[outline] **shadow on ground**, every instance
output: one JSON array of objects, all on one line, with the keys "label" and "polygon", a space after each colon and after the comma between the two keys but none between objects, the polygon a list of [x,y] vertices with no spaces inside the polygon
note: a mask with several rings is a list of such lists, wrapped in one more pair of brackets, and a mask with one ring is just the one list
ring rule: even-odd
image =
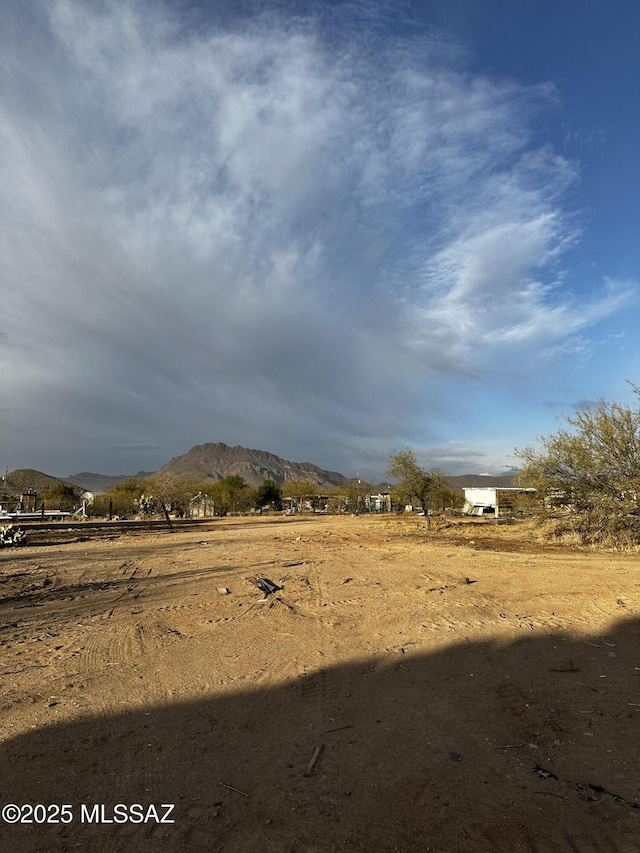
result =
[{"label": "shadow on ground", "polygon": [[[431,655],[388,658],[326,668],[275,687],[49,727],[16,737],[3,745],[0,754],[2,801],[17,803],[72,803],[75,821],[68,825],[0,826],[0,849],[30,853],[42,851],[208,851],[218,853],[328,853],[332,851],[436,851],[440,853],[543,851],[583,853],[640,851],[640,771],[637,764],[640,733],[640,621],[620,622],[605,638],[531,637],[509,644],[461,643]],[[87,824],[81,822],[81,804],[105,803],[107,819],[115,803],[175,803],[174,824]],[[318,745],[323,746],[311,775],[304,775]]]}]

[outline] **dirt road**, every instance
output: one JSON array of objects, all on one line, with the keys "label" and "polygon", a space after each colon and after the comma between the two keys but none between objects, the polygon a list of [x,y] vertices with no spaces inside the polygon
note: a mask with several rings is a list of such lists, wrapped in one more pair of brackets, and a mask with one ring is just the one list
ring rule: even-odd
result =
[{"label": "dirt road", "polygon": [[[640,557],[538,545],[529,528],[463,524],[431,532],[417,519],[320,517],[308,519],[221,520],[175,532],[117,531],[44,537],[44,544],[0,552],[0,803],[68,805],[63,812],[33,812],[31,824],[0,824],[1,851],[206,851],[218,853],[328,853],[332,851],[433,851],[444,853],[640,851]],[[283,588],[267,597],[252,582],[265,576]]]}]

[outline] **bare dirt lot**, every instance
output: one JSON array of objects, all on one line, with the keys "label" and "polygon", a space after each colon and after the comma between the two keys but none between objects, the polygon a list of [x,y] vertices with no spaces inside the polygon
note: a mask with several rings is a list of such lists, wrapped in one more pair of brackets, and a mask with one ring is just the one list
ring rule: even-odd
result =
[{"label": "bare dirt lot", "polygon": [[[527,527],[464,523],[430,532],[419,519],[317,517],[309,519],[221,520],[181,529],[40,532],[41,544],[0,552],[0,803],[69,805],[62,813],[33,813],[31,824],[0,823],[1,851],[207,851],[211,853],[328,853],[332,851],[433,851],[444,853],[640,851],[640,557],[538,545]],[[251,581],[265,576],[283,588],[266,597]],[[169,823],[157,823],[165,815],[164,803],[175,804]],[[115,804],[141,804],[142,810],[114,811]]]}]

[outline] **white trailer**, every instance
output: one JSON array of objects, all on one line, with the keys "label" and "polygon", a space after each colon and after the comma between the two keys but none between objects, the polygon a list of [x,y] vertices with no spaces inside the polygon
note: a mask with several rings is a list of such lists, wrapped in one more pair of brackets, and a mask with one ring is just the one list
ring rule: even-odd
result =
[{"label": "white trailer", "polygon": [[492,515],[497,518],[502,516],[513,515],[515,511],[516,498],[520,495],[528,494],[534,496],[537,490],[531,488],[502,487],[473,487],[464,489],[465,495],[465,503],[462,511],[468,515],[475,516]]}]

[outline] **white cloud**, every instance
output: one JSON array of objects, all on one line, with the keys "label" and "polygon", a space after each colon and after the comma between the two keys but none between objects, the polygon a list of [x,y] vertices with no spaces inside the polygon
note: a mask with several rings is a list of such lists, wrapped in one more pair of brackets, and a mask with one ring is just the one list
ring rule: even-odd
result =
[{"label": "white cloud", "polygon": [[[69,0],[38,5],[38,30],[28,44],[2,43],[11,71],[0,117],[3,307],[0,359],[11,365],[9,396],[14,412],[65,411],[71,431],[86,423],[108,445],[145,441],[146,432],[169,445],[188,422],[185,444],[224,437],[309,457],[356,453],[364,423],[376,447],[398,435],[395,408],[410,418],[421,408],[414,391],[419,377],[472,374],[477,353],[490,360],[497,347],[517,355],[541,344],[557,353],[597,319],[618,309],[626,297],[622,287],[586,304],[564,293],[561,256],[578,234],[564,208],[563,191],[577,179],[575,168],[548,148],[532,149],[531,121],[556,98],[548,84],[528,88],[471,76],[454,63],[455,52],[434,39],[388,47],[352,33],[333,46],[314,23],[270,15],[190,31],[164,6],[125,2],[100,8]],[[17,27],[27,27],[17,2],[13,11]],[[323,438],[309,438],[321,422]]]}]

